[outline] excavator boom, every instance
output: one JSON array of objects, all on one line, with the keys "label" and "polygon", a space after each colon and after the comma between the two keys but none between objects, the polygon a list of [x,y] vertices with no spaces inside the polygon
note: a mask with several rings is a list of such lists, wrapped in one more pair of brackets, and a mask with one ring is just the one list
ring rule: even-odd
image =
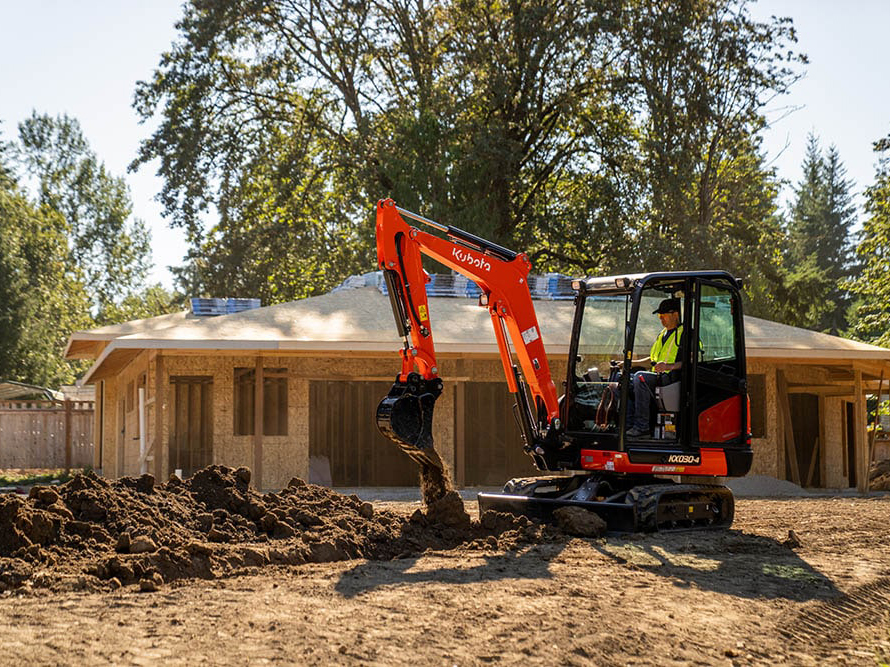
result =
[{"label": "excavator boom", "polygon": [[[519,421],[527,452],[539,457],[550,430],[558,426],[558,402],[527,280],[531,265],[526,255],[509,250],[458,228],[443,225],[396,206],[390,198],[377,203],[376,228],[378,264],[383,272],[399,334],[403,340],[401,371],[389,393],[377,408],[377,423],[380,430],[420,464],[442,467],[433,445],[432,429],[434,405],[442,390],[425,286],[429,278],[422,265],[422,255],[426,255],[474,281],[481,288],[480,305],[489,310],[509,390],[517,399]],[[445,234],[443,238],[407,224],[405,217]],[[518,368],[513,360],[514,352],[519,364]]]}]

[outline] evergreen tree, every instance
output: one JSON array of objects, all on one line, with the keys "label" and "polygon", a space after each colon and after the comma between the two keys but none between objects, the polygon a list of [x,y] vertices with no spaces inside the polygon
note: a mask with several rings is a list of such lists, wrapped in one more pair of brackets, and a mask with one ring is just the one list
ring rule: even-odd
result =
[{"label": "evergreen tree", "polygon": [[836,335],[846,332],[849,327],[848,313],[853,300],[846,285],[848,280],[855,272],[855,245],[853,239],[852,228],[856,221],[856,208],[851,194],[852,180],[846,179],[846,169],[841,162],[836,146],[830,145],[825,158],[826,204],[826,219],[829,235],[825,245],[825,260],[826,274],[832,286],[827,299],[835,306],[820,323],[818,328]]},{"label": "evergreen tree", "polygon": [[890,136],[874,144],[879,157],[875,181],[866,191],[865,211],[867,216],[856,252],[861,262],[861,273],[848,284],[850,291],[859,296],[853,323],[853,333],[859,340],[890,348]]},{"label": "evergreen tree", "polygon": [[850,228],[855,220],[855,210],[850,192],[853,183],[845,178],[846,172],[834,145],[823,154],[817,137],[811,133],[808,138],[807,150],[802,167],[803,177],[795,191],[795,200],[790,212],[787,247],[785,254],[785,280],[784,318],[788,323],[837,335],[847,329],[846,315],[851,301],[844,285],[851,273],[853,250]]}]

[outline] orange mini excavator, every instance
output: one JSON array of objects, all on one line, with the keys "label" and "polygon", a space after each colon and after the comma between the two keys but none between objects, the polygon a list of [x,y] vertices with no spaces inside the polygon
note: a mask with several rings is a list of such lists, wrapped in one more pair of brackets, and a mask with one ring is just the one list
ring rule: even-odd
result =
[{"label": "orange mini excavator", "polygon": [[[379,403],[376,418],[379,429],[422,466],[444,467],[433,445],[433,407],[444,386],[437,365],[422,253],[474,281],[481,290],[480,307],[488,308],[525,450],[539,470],[561,473],[507,481],[502,493],[479,493],[480,510],[495,509],[547,520],[558,506],[578,506],[598,514],[612,531],[646,531],[730,526],[734,512],[733,494],[716,478],[744,476],[752,464],[740,281],[723,271],[688,271],[574,279],[575,306],[564,395],[559,396],[553,382],[528,282],[531,265],[528,257],[451,226],[443,225],[401,208],[389,199],[378,202],[376,214],[377,253],[403,345],[401,370],[389,394]],[[646,358],[662,327],[652,314],[666,298],[678,306],[683,325],[676,358],[682,367],[645,384],[651,395],[638,403],[649,406],[648,431],[626,430],[629,404],[634,398],[632,359]],[[432,229],[428,232],[407,223],[406,218]]]}]

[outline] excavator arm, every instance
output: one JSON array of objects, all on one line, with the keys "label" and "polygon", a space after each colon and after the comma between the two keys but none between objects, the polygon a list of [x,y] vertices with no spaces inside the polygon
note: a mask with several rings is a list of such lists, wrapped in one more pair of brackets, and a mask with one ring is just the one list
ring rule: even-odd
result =
[{"label": "excavator arm", "polygon": [[[429,278],[422,266],[421,255],[426,255],[474,281],[481,288],[480,306],[488,308],[509,389],[516,399],[515,409],[527,451],[542,470],[546,467],[544,455],[560,426],[558,400],[547,359],[527,279],[531,266],[528,257],[451,226],[445,226],[396,206],[391,199],[378,201],[376,213],[376,236],[378,263],[383,272],[399,334],[403,340],[401,371],[389,393],[378,406],[377,423],[380,430],[420,464],[443,467],[433,447],[432,426],[434,405],[442,390],[425,285]],[[445,234],[443,238],[409,225],[405,217]],[[519,367],[513,361],[514,351]]]}]

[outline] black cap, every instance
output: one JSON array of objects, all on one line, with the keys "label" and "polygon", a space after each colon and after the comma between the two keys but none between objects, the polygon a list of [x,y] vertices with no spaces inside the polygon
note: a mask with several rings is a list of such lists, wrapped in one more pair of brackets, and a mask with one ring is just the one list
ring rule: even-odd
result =
[{"label": "black cap", "polygon": [[670,298],[662,301],[657,309],[653,311],[653,314],[662,314],[672,312],[680,312],[680,300],[675,298]]}]

